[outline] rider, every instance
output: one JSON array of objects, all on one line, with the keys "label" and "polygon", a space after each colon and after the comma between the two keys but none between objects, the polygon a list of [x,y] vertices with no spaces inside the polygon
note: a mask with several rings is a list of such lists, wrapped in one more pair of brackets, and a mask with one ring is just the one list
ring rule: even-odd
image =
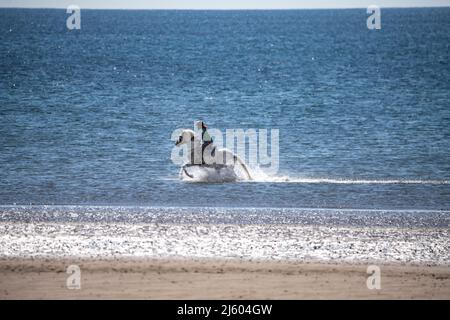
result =
[{"label": "rider", "polygon": [[213,143],[213,140],[209,134],[207,130],[207,125],[202,121],[197,121],[196,125],[198,129],[201,129],[202,131],[202,164],[205,164],[204,158],[203,156],[205,148],[209,145]]}]

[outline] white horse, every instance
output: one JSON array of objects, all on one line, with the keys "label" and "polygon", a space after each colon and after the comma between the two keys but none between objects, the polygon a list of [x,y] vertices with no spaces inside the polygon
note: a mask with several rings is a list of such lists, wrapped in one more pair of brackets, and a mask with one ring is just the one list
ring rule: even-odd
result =
[{"label": "white horse", "polygon": [[212,144],[206,147],[203,153],[203,163],[201,158],[202,150],[202,145],[201,140],[196,137],[193,130],[185,129],[178,138],[174,145],[178,147],[186,143],[188,147],[189,161],[182,166],[180,173],[184,172],[189,178],[195,178],[186,169],[187,167],[198,166],[217,169],[228,168],[234,170],[236,163],[241,165],[249,181],[252,180],[248,167],[242,159],[231,151],[225,148],[218,148]]}]

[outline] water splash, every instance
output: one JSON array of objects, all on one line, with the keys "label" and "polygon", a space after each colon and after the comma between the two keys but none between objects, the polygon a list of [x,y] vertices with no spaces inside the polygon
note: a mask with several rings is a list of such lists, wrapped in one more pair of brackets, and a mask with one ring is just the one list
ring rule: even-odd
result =
[{"label": "water splash", "polygon": [[280,175],[272,176],[268,175],[260,168],[252,168],[251,172],[254,182],[286,183],[322,184],[396,184],[413,184],[436,185],[446,185],[450,184],[450,180],[433,180],[411,179],[404,179],[400,178],[396,179],[388,178],[390,179],[365,179],[351,178],[329,177],[293,177],[286,175]]},{"label": "water splash", "polygon": [[245,174],[240,170],[238,166],[234,170],[230,168],[224,168],[220,169],[208,168],[198,166],[189,169],[189,173],[195,177],[191,178],[184,174],[180,173],[181,180],[191,182],[201,182],[206,183],[211,182],[215,183],[232,182],[275,183],[287,183],[310,184],[377,184],[381,185],[396,184],[411,184],[434,185],[450,185],[450,180],[414,179],[401,179],[403,178],[394,179],[390,178],[386,179],[364,179],[352,178],[330,177],[294,177],[287,175],[267,175],[262,168],[250,168],[251,180],[246,179]]},{"label": "water splash", "polygon": [[216,168],[197,166],[186,168],[186,170],[190,176],[188,176],[182,169],[180,172],[180,179],[184,181],[191,182],[216,183],[231,182],[235,182],[241,180],[237,172],[230,167]]}]

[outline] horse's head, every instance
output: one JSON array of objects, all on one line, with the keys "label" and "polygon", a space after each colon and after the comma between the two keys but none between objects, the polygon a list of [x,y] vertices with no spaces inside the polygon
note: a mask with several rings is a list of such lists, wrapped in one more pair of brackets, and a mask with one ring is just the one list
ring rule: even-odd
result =
[{"label": "horse's head", "polygon": [[195,139],[195,135],[194,131],[189,129],[184,129],[186,130],[183,130],[175,143],[175,146],[179,146],[183,144],[187,143],[194,140]]}]

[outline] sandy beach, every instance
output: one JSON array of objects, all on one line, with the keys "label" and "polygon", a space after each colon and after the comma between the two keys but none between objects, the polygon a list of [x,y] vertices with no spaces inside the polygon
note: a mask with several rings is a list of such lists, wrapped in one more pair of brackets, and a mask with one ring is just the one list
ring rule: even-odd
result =
[{"label": "sandy beach", "polygon": [[[4,207],[0,214],[0,299],[264,299],[450,299],[449,229],[445,212],[348,212],[297,210],[276,212],[260,209],[212,209],[201,213],[190,209],[70,207]],[[368,266],[379,266],[381,289],[367,289]],[[80,270],[80,289],[68,289],[66,282],[72,275],[66,271],[71,264]],[[256,218],[259,223],[248,221]],[[242,223],[231,224],[235,220]]]},{"label": "sandy beach", "polygon": [[[298,262],[287,262],[243,261],[211,259],[132,260],[128,259],[108,260],[59,260],[1,259],[0,264],[0,299],[237,299],[450,299],[450,268],[443,266],[413,266],[391,265],[381,266],[381,290],[369,290],[366,284],[367,276],[367,265],[302,263]],[[79,265],[81,272],[81,288],[69,290],[66,286],[67,267],[73,264]]]},{"label": "sandy beach", "polygon": [[[450,70],[449,65],[450,1],[436,1],[381,1],[383,8],[358,4],[353,1],[214,1],[83,1],[67,8],[61,1],[0,1],[0,287],[0,300],[23,299],[240,299],[450,299]],[[366,314],[380,311],[367,307]]]}]

